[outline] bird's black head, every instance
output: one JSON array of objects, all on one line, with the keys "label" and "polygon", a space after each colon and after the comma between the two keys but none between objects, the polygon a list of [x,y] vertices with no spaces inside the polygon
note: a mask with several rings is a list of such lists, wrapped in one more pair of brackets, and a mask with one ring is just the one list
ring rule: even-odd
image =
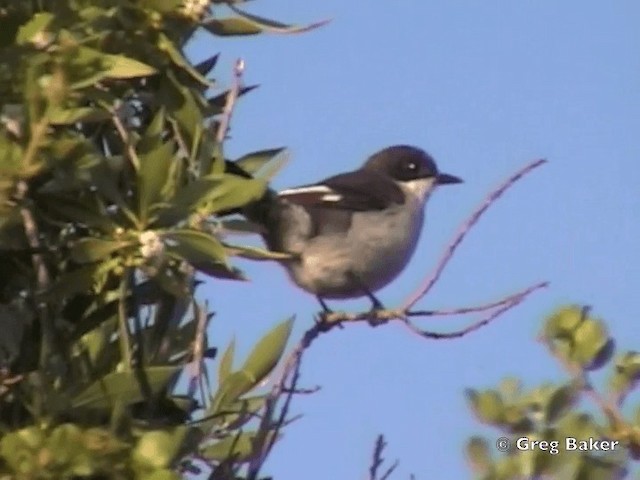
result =
[{"label": "bird's black head", "polygon": [[396,180],[404,182],[422,178],[435,178],[437,184],[447,184],[462,183],[461,179],[452,175],[440,173],[432,157],[424,151],[416,147],[405,145],[391,146],[377,152],[370,157],[362,168],[366,170],[373,171],[387,175]]}]

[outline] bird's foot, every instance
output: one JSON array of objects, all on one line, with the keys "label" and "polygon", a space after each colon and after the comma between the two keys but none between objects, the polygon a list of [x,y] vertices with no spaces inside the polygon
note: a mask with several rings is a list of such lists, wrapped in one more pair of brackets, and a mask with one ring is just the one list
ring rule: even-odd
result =
[{"label": "bird's foot", "polygon": [[372,295],[372,306],[369,312],[369,317],[367,321],[371,327],[376,327],[385,323],[389,320],[379,314],[386,310],[383,304],[376,298]]}]

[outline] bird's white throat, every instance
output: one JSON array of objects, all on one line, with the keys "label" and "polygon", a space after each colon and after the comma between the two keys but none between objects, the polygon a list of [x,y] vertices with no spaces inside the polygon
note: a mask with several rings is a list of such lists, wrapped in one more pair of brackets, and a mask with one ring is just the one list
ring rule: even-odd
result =
[{"label": "bird's white throat", "polygon": [[405,194],[411,196],[420,203],[424,203],[429,195],[435,187],[435,178],[431,177],[432,178],[422,178],[401,182],[399,184]]}]

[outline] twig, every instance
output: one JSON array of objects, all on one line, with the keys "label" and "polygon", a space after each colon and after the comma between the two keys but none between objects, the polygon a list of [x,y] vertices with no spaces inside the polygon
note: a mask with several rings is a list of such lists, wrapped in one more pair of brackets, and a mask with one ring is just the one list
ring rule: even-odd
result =
[{"label": "twig", "polygon": [[118,113],[115,108],[105,105],[108,110],[111,114],[112,121],[125,147],[127,154],[135,169],[135,170],[139,170],[141,165],[140,160],[131,141],[130,136],[123,124]]},{"label": "twig", "polygon": [[527,295],[535,290],[547,287],[549,282],[542,282],[529,287],[522,291],[510,295],[493,302],[479,305],[450,309],[432,310],[413,310],[404,313],[408,317],[451,316],[462,315],[472,313],[479,313],[499,307],[511,301],[516,297]]},{"label": "twig", "polygon": [[[202,368],[204,364],[204,347],[206,339],[206,332],[208,321],[208,316],[206,308],[199,305],[194,301],[193,305],[197,322],[196,332],[193,344],[193,357],[190,363],[190,376],[188,390],[189,397],[193,397],[196,389],[197,383],[202,374]],[[202,405],[206,405],[205,393],[203,387],[200,390]]]},{"label": "twig", "polygon": [[216,134],[216,140],[218,144],[222,143],[226,137],[228,130],[235,103],[238,97],[241,86],[243,73],[245,66],[244,60],[240,59],[237,59],[234,66],[233,75],[233,83],[227,95],[221,118]]},{"label": "twig", "polygon": [[525,298],[538,289],[545,288],[549,283],[543,282],[527,289],[520,293],[512,296],[506,301],[500,303],[501,306],[487,316],[463,329],[458,331],[443,333],[431,332],[420,329],[407,320],[402,321],[412,332],[425,338],[438,339],[449,339],[462,337],[482,327],[487,325],[509,310],[520,304]]},{"label": "twig", "polygon": [[[41,248],[38,228],[31,210],[25,206],[21,206],[20,212],[23,222],[26,237],[30,248],[37,252]],[[46,289],[50,283],[50,278],[44,257],[41,253],[34,253],[32,256],[32,262],[36,271],[38,289],[42,291]],[[16,197],[21,200],[26,196],[28,187],[25,181],[19,181],[17,188],[17,193]]]},{"label": "twig", "polygon": [[459,246],[473,226],[477,223],[482,216],[492,205],[497,200],[512,186],[524,176],[545,163],[546,159],[540,159],[530,163],[515,173],[490,193],[464,224],[460,228],[453,240],[444,252],[432,274],[428,277],[424,281],[415,292],[410,295],[402,305],[401,310],[406,311],[410,310],[417,302],[427,294],[439,279],[443,271]]},{"label": "twig", "polygon": [[130,334],[128,323],[128,317],[126,303],[128,287],[129,272],[125,271],[120,281],[120,288],[118,306],[118,315],[119,343],[122,363],[123,362],[125,371],[130,371],[132,364],[132,354]]},{"label": "twig", "polygon": [[378,475],[378,470],[384,462],[382,454],[387,444],[382,433],[376,439],[373,452],[371,464],[369,471],[369,480],[387,480],[400,463],[396,459],[379,478]]},{"label": "twig", "polygon": [[[323,333],[329,331],[332,327],[328,327],[320,322],[316,322],[311,328],[306,331],[298,344],[286,359],[282,372],[265,400],[265,411],[254,442],[254,454],[250,462],[247,475],[247,480],[256,480],[263,464],[277,439],[277,435],[287,415],[291,399],[297,388],[297,384],[302,357],[306,349]],[[280,412],[279,418],[274,422],[273,417],[277,401],[286,389],[287,393],[285,403]],[[269,439],[269,432],[275,428],[275,433]],[[292,377],[290,385],[286,386],[289,377]]]},{"label": "twig", "polygon": [[371,465],[369,469],[369,480],[376,480],[377,476],[377,471],[380,466],[383,462],[382,455],[386,443],[382,434],[380,434],[376,439],[373,452],[372,458]]}]

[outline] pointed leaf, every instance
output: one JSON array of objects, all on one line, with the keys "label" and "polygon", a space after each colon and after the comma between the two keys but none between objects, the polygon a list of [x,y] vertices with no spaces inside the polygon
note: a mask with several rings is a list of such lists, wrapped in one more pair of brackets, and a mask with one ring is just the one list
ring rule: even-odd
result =
[{"label": "pointed leaf", "polygon": [[485,475],[489,470],[493,462],[490,448],[486,439],[478,436],[474,436],[467,442],[466,449],[466,455],[473,471],[478,475]]},{"label": "pointed leaf", "polygon": [[580,390],[579,385],[571,383],[557,388],[551,396],[546,407],[545,416],[547,421],[551,424],[555,422],[570,411],[579,398]]},{"label": "pointed leaf", "polygon": [[242,178],[234,175],[224,174],[222,182],[217,189],[213,192],[209,202],[209,211],[214,212],[221,212],[230,210],[244,206],[253,201],[260,199],[264,194],[267,187],[266,182],[259,180]]},{"label": "pointed leaf", "polygon": [[293,324],[293,317],[278,325],[260,340],[254,348],[242,367],[242,371],[248,373],[254,385],[259,383],[270,373],[277,364],[283,353],[290,335]]},{"label": "pointed leaf", "polygon": [[[75,408],[83,407],[90,408],[108,408],[118,401],[124,402],[126,406],[139,402],[145,398],[136,372],[130,371],[110,373],[91,385],[73,399],[72,403]],[[143,368],[152,393],[156,394],[163,391],[174,379],[180,372],[181,366],[158,366]]]},{"label": "pointed leaf", "polygon": [[57,195],[46,196],[42,197],[48,201],[42,203],[47,215],[54,214],[57,221],[68,222],[76,225],[81,224],[91,228],[96,228],[106,234],[112,234],[118,226],[93,199],[78,199],[77,201]]},{"label": "pointed leaf", "polygon": [[466,389],[465,394],[473,409],[475,414],[481,422],[495,425],[500,423],[503,417],[504,411],[504,405],[502,399],[496,390],[477,391],[472,389]]},{"label": "pointed leaf", "polygon": [[253,22],[243,18],[214,18],[206,20],[203,24],[203,27],[208,31],[218,36],[236,36],[255,35],[260,33],[264,30]]},{"label": "pointed leaf", "polygon": [[228,7],[241,17],[240,18],[251,22],[263,31],[271,33],[280,33],[285,34],[300,33],[315,29],[325,25],[329,22],[329,20],[325,20],[302,26],[290,25],[286,24],[248,13],[232,5]]},{"label": "pointed leaf", "polygon": [[254,260],[289,260],[298,258],[295,254],[271,251],[255,247],[225,245],[228,254]]},{"label": "pointed leaf", "polygon": [[545,323],[544,330],[544,338],[551,339],[570,335],[586,317],[584,308],[583,307],[572,305],[574,306],[565,307],[558,310],[548,317]]},{"label": "pointed leaf", "polygon": [[53,14],[46,12],[37,13],[26,23],[19,28],[15,40],[17,45],[23,45],[31,42],[36,43],[38,35],[47,30],[49,26],[55,18]]},{"label": "pointed leaf", "polygon": [[218,53],[207,59],[195,65],[194,67],[201,75],[205,76],[210,73],[217,63],[219,59],[220,54]]},{"label": "pointed leaf", "polygon": [[170,141],[163,144],[146,154],[140,155],[140,167],[138,171],[138,201],[139,207],[138,216],[141,222],[141,226],[145,228],[147,224],[149,211],[156,203],[169,200],[161,195],[171,172],[171,165],[176,160],[174,155],[175,151],[175,145]]},{"label": "pointed leaf", "polygon": [[[214,115],[222,113],[222,112],[227,101],[227,98],[230,92],[229,90],[213,97],[207,99],[207,102],[210,108],[207,112],[208,116]],[[253,90],[259,87],[259,85],[242,86],[238,92],[238,98]]]},{"label": "pointed leaf", "polygon": [[133,242],[124,242],[120,240],[105,239],[101,238],[86,237],[79,240],[71,247],[70,255],[73,260],[78,263],[91,263],[102,259],[106,259],[110,254],[117,251],[133,245]]},{"label": "pointed leaf", "polygon": [[235,163],[245,171],[251,174],[254,174],[280,154],[287,149],[283,147],[278,148],[268,149],[254,152],[246,154],[236,160]]},{"label": "pointed leaf", "polygon": [[137,60],[121,55],[104,55],[107,67],[105,74],[107,77],[123,79],[154,75],[158,71],[153,67]]},{"label": "pointed leaf", "polygon": [[209,80],[195,68],[191,64],[182,54],[168,36],[161,32],[158,44],[158,48],[166,53],[174,64],[182,69],[186,72],[193,78],[205,87],[208,88],[213,86],[214,82]]},{"label": "pointed leaf", "polygon": [[[200,450],[200,455],[208,460],[213,461],[222,462],[226,460],[231,460],[234,462],[245,462],[251,459],[253,452],[253,444],[259,433],[258,432],[245,432],[234,435],[230,435],[219,441],[211,445],[205,447]],[[273,432],[269,432],[267,436],[267,442],[273,437]]]},{"label": "pointed leaf", "polygon": [[220,361],[218,369],[218,384],[221,385],[227,377],[231,374],[233,366],[233,361],[235,349],[235,339],[232,339],[225,351]]},{"label": "pointed leaf", "polygon": [[212,235],[195,230],[180,229],[165,233],[164,238],[169,241],[169,249],[185,260],[194,265],[200,263],[213,263],[218,262],[223,264],[226,260],[226,253],[224,248],[220,241]]},{"label": "pointed leaf", "polygon": [[584,367],[589,367],[597,358],[600,352],[606,347],[609,340],[606,328],[602,322],[596,319],[588,318],[581,323],[573,333],[573,339],[574,345],[572,358]]},{"label": "pointed leaf", "polygon": [[47,119],[51,125],[68,125],[80,122],[93,122],[102,121],[110,118],[110,113],[100,108],[90,107],[82,107],[70,109],[56,108],[51,108],[48,114]]},{"label": "pointed leaf", "polygon": [[252,377],[246,371],[238,371],[228,375],[220,385],[218,389],[215,393],[208,411],[208,415],[218,414],[227,411],[229,405],[237,400],[243,395],[252,389],[255,384]]}]

